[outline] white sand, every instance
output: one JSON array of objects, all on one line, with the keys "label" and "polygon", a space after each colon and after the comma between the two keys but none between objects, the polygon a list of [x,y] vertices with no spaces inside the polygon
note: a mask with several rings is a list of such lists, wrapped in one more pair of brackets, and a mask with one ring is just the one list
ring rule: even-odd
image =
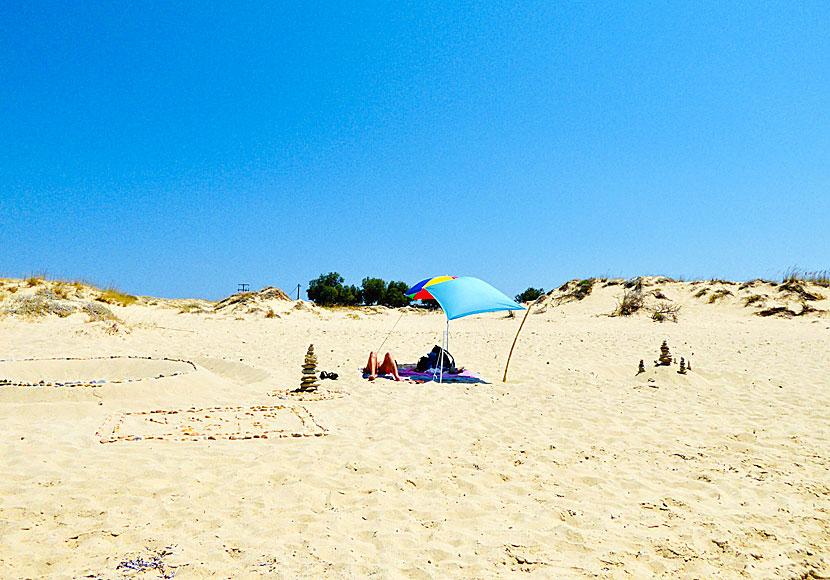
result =
[{"label": "white sand", "polygon": [[[773,286],[724,286],[734,294],[712,304],[693,295],[710,284],[663,283],[653,286],[682,306],[679,323],[654,323],[646,316],[607,318],[622,292],[621,286],[597,287],[585,300],[554,306],[554,300],[529,317],[511,363],[509,383],[500,382],[505,356],[521,319],[492,314],[453,321],[450,349],[459,363],[481,372],[492,384],[417,384],[362,380],[357,370],[398,320],[400,312],[375,309],[329,311],[275,300],[255,312],[179,314],[184,301],[111,308],[125,323],[88,322],[83,314],[26,321],[14,316],[0,319],[0,359],[137,355],[192,360],[199,370],[172,377],[90,387],[0,387],[0,578],[160,578],[161,570],[128,571],[118,564],[157,553],[175,578],[830,578],[830,318],[818,313],[790,319],[756,317],[741,299],[754,293],[766,294],[766,306],[790,304]],[[96,431],[113,412],[290,404],[265,393],[297,386],[307,344],[314,343],[321,370],[339,372],[340,380],[322,385],[350,393],[339,399],[301,403],[328,432],[327,436],[244,440],[99,442]],[[440,340],[444,315],[406,312],[384,347],[400,361],[414,361]],[[173,368],[163,362],[75,367],[108,379],[155,376]],[[653,364],[664,338],[674,354],[691,360],[694,369],[687,376]],[[57,361],[25,362],[25,377],[47,379],[72,374]],[[24,372],[0,362],[0,379]],[[647,373],[635,377],[638,360],[645,359]],[[810,302],[815,308],[830,309],[830,299]],[[134,416],[125,428],[143,428]],[[267,306],[278,316],[264,318]]]}]

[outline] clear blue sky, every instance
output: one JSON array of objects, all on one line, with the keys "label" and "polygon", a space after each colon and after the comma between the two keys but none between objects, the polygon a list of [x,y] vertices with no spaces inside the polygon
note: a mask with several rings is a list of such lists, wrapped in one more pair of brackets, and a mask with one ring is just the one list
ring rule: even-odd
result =
[{"label": "clear blue sky", "polygon": [[741,279],[778,276],[789,266],[830,269],[830,2],[495,2],[215,3],[49,2],[6,0],[0,10],[0,276],[25,276],[35,272],[117,285],[127,292],[167,297],[222,297],[235,291],[238,282],[289,290],[331,270],[357,285],[365,275],[414,282],[438,274],[479,276],[511,295],[531,286],[550,288],[570,278],[650,274]]}]

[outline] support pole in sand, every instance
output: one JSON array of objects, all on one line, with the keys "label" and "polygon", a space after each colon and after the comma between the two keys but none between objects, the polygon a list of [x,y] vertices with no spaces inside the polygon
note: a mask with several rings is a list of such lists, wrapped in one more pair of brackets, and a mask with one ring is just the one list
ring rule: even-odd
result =
[{"label": "support pole in sand", "polygon": [[446,330],[442,339],[442,351],[439,356],[438,360],[439,372],[439,383],[443,383],[443,368],[444,352],[448,352],[449,342],[449,320],[447,320]]},{"label": "support pole in sand", "polygon": [[540,300],[538,299],[534,301],[527,307],[526,312],[518,329],[510,350],[507,360],[506,364],[503,378],[503,382],[507,382],[507,377],[508,369],[511,357],[516,344],[520,333],[524,324],[533,305],[534,305]]}]

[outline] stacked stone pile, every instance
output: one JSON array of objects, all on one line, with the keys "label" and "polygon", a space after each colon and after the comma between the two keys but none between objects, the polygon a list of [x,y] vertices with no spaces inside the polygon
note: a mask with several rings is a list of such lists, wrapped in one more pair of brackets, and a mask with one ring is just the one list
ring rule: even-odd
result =
[{"label": "stacked stone pile", "polygon": [[670,366],[672,363],[672,357],[666,340],[664,340],[660,348],[660,354],[656,362],[658,366]]},{"label": "stacked stone pile", "polygon": [[297,391],[298,392],[312,392],[317,390],[319,386],[317,378],[317,372],[316,368],[317,360],[314,350],[313,344],[311,344],[308,349],[303,366],[301,384]]}]

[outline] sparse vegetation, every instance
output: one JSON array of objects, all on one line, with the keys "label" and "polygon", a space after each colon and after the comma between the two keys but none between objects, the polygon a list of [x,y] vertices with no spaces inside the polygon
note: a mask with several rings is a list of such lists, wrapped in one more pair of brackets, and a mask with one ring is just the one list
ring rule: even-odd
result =
[{"label": "sparse vegetation", "polygon": [[784,274],[783,279],[783,283],[806,282],[810,282],[825,287],[830,287],[830,270],[824,270],[808,272],[796,267],[790,267]]},{"label": "sparse vegetation", "polygon": [[136,297],[125,293],[114,287],[110,286],[103,290],[99,296],[95,298],[95,300],[106,304],[110,304],[122,306],[128,306],[135,303],[138,299]]},{"label": "sparse vegetation", "polygon": [[83,312],[89,315],[90,322],[105,320],[121,321],[110,309],[100,304],[93,302],[87,302],[82,308]]},{"label": "sparse vegetation", "polygon": [[784,306],[773,307],[756,312],[757,316],[768,317],[774,315],[789,318],[802,316],[811,313],[825,313],[828,311],[817,309],[805,303],[802,303],[802,308],[800,312],[796,312]]},{"label": "sparse vegetation", "polygon": [[62,317],[70,316],[75,310],[73,306],[63,303],[58,303],[43,295],[37,295],[33,296],[24,296],[14,299],[14,301],[6,310],[6,314],[28,317],[40,317],[52,314]]},{"label": "sparse vegetation", "polygon": [[709,289],[707,288],[703,288],[694,295],[695,298],[701,298],[707,294]]},{"label": "sparse vegetation", "polygon": [[266,310],[265,318],[277,318],[277,316],[273,309],[274,308],[269,307],[267,311]]},{"label": "sparse vegetation", "polygon": [[772,282],[758,278],[750,280],[745,282],[741,283],[738,289],[742,290],[753,287],[763,284],[769,284]]},{"label": "sparse vegetation", "polygon": [[747,307],[754,304],[764,301],[764,297],[756,294],[757,295],[752,295],[744,298],[744,306]]},{"label": "sparse vegetation", "polygon": [[68,299],[68,293],[67,286],[61,282],[57,282],[53,287],[53,291],[58,298],[63,299]]},{"label": "sparse vegetation", "polygon": [[53,290],[49,288],[41,288],[36,291],[34,296],[43,298],[49,300],[58,300],[59,298],[57,294]]},{"label": "sparse vegetation", "polygon": [[201,304],[197,302],[191,302],[184,305],[180,308],[179,314],[193,314],[204,313],[205,311]]},{"label": "sparse vegetation", "polygon": [[77,312],[82,312],[90,315],[90,321],[105,320],[119,320],[109,309],[100,304],[92,302],[79,304],[64,300],[60,300],[51,290],[42,289],[33,296],[14,297],[14,302],[6,308],[5,313],[25,317],[40,317],[50,315],[55,315],[63,318]]},{"label": "sparse vegetation", "polygon": [[641,293],[645,285],[645,281],[642,277],[638,277],[632,279],[626,280],[623,284],[625,288],[629,289],[633,289]]},{"label": "sparse vegetation", "polygon": [[642,291],[639,289],[635,288],[630,290],[625,290],[621,299],[619,300],[616,308],[612,314],[612,316],[631,316],[643,308],[644,304],[644,299]]},{"label": "sparse vegetation", "polygon": [[769,308],[756,312],[757,316],[766,317],[777,315],[788,317],[796,316],[794,312],[783,306],[778,306],[776,307]]},{"label": "sparse vegetation", "polygon": [[805,283],[801,280],[786,280],[779,288],[779,292],[784,292],[798,296],[802,300],[813,301],[825,299],[823,295],[817,292],[811,292],[805,287]]},{"label": "sparse vegetation", "polygon": [[583,299],[591,293],[596,279],[594,278],[590,278],[577,281],[573,280],[565,283],[558,288],[559,292],[566,292],[558,298],[560,301],[575,300],[579,301]]},{"label": "sparse vegetation", "polygon": [[652,313],[651,319],[657,322],[671,321],[676,323],[678,320],[678,315],[681,308],[679,305],[673,305],[663,302],[650,309]]},{"label": "sparse vegetation", "polygon": [[44,278],[39,276],[32,276],[25,281],[27,287],[34,287],[39,285],[43,283],[44,282]]},{"label": "sparse vegetation", "polygon": [[572,294],[577,300],[581,300],[588,296],[592,291],[595,280],[594,278],[580,280],[576,285],[576,287]]},{"label": "sparse vegetation", "polygon": [[724,298],[733,294],[730,290],[726,289],[719,289],[712,293],[709,298],[708,301],[709,304],[712,304]]}]

